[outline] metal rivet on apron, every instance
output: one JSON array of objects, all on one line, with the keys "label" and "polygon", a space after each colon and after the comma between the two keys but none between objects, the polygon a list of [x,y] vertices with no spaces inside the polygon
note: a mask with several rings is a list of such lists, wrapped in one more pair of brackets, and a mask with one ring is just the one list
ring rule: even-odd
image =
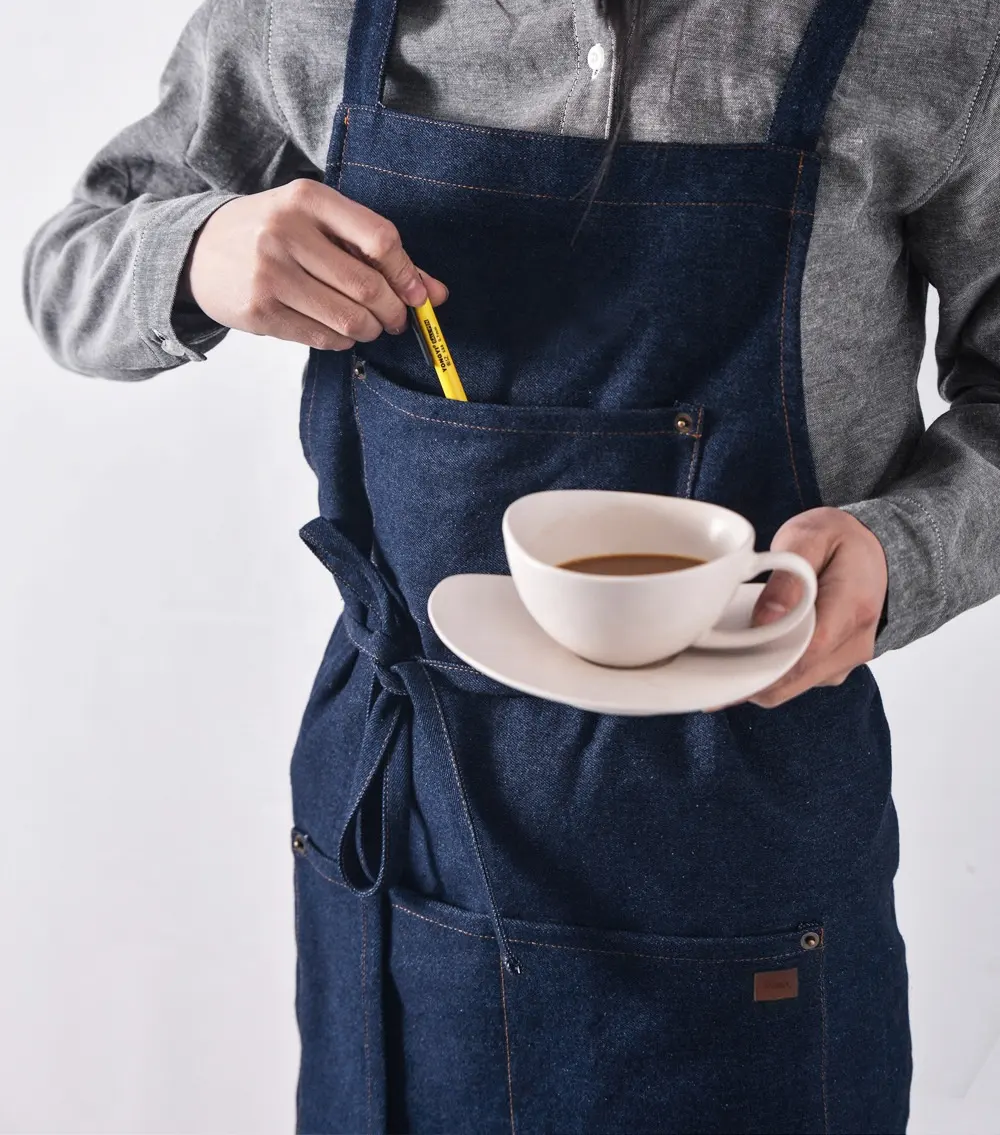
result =
[{"label": "metal rivet on apron", "polygon": [[366,376],[365,363],[360,360],[356,360],[352,371],[354,379],[364,380]]},{"label": "metal rivet on apron", "polygon": [[680,413],[675,417],[674,426],[678,433],[685,434],[690,433],[694,428],[694,421],[691,415],[687,413]]},{"label": "metal rivet on apron", "polygon": [[811,950],[817,948],[821,942],[821,935],[814,931],[807,931],[801,936],[800,943],[801,947],[805,950]]},{"label": "metal rivet on apron", "polygon": [[292,848],[296,853],[303,854],[306,849],[306,843],[303,836],[296,834],[292,840]]}]

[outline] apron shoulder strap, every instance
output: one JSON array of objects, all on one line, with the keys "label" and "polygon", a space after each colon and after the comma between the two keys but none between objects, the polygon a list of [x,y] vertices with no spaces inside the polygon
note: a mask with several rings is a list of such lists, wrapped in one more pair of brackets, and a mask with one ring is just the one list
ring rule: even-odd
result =
[{"label": "apron shoulder strap", "polygon": [[397,6],[397,0],[355,0],[353,17],[346,55],[343,100],[343,105],[373,107],[381,102],[386,62],[393,37]]},{"label": "apron shoulder strap", "polygon": [[818,0],[788,74],[769,129],[768,142],[796,149],[813,150],[817,144],[830,100],[846,60],[869,9],[871,0]]}]

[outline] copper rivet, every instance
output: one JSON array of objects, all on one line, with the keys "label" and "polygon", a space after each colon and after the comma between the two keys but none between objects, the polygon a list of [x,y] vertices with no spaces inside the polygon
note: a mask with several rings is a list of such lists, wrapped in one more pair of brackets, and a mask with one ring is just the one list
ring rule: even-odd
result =
[{"label": "copper rivet", "polygon": [[801,947],[805,950],[811,950],[816,948],[820,945],[821,939],[820,935],[816,932],[812,931],[808,931],[803,934],[800,940]]},{"label": "copper rivet", "polygon": [[365,368],[363,362],[358,362],[354,364],[353,373],[354,378],[359,379],[365,379]]},{"label": "copper rivet", "polygon": [[675,419],[675,427],[678,432],[683,433],[690,433],[693,427],[693,421],[690,415],[686,414],[679,414]]},{"label": "copper rivet", "polygon": [[305,848],[305,842],[302,836],[298,835],[293,837],[292,845],[295,852],[304,852]]}]

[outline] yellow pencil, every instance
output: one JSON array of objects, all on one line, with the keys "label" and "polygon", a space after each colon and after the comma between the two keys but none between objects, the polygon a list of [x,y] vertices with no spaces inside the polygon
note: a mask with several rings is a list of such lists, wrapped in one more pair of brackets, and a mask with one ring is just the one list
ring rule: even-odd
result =
[{"label": "yellow pencil", "polygon": [[432,305],[429,300],[411,310],[411,320],[417,333],[426,359],[434,368],[446,398],[467,401],[466,395],[453,360]]}]

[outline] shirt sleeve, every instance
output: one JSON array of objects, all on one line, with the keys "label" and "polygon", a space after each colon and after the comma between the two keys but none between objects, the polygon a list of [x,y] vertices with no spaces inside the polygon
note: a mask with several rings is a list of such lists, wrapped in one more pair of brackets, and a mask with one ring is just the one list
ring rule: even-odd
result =
[{"label": "shirt sleeve", "polygon": [[994,82],[948,175],[934,192],[904,218],[907,247],[914,266],[940,294],[940,321],[936,346],[940,392],[951,406],[919,438],[901,475],[877,497],[846,507],[879,537],[885,549],[889,571],[887,621],[877,641],[877,653],[896,648],[932,631],[960,613],[1000,594],[1000,82]]},{"label": "shirt sleeve", "polygon": [[151,114],[125,129],[95,156],[76,185],[70,203],[38,231],[27,251],[24,275],[24,298],[29,317],[51,355],[63,366],[84,374],[124,380],[144,379],[188,360],[199,360],[222,339],[227,330],[176,297],[178,281],[194,236],[213,211],[237,195],[263,190],[301,175],[316,176],[317,172],[292,143],[272,95],[266,63],[266,0],[208,0],[190,20],[162,75],[159,104]]}]

